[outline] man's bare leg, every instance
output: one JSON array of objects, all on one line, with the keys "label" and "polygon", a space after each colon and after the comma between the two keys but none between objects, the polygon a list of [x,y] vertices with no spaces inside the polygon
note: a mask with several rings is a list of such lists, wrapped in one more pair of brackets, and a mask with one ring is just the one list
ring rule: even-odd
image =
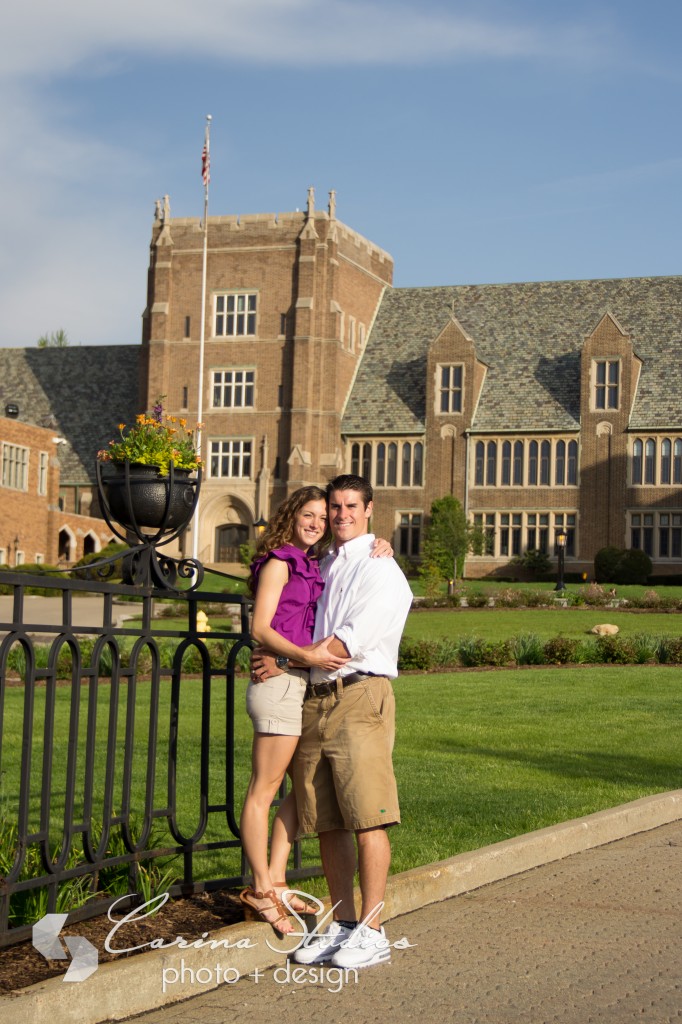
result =
[{"label": "man's bare leg", "polygon": [[353,895],[353,885],[356,866],[356,854],[352,831],[339,829],[320,833],[319,837],[322,865],[329,887],[332,905],[339,904],[334,911],[334,920],[354,921],[356,918]]},{"label": "man's bare leg", "polygon": [[377,910],[378,905],[384,900],[387,880],[391,857],[390,842],[385,828],[375,828],[357,832],[360,886],[362,897],[360,920],[378,930],[381,926],[381,910]]}]

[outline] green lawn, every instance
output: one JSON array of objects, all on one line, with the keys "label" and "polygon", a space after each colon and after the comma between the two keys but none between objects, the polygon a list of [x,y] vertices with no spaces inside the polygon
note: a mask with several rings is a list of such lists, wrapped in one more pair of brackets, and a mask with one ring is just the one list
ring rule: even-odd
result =
[{"label": "green lawn", "polygon": [[[682,708],[682,670],[657,666],[599,667],[561,669],[509,670],[401,677],[396,684],[399,724],[395,755],[404,822],[393,834],[393,871],[399,871],[656,792],[682,788],[682,769],[679,756],[679,725]],[[183,683],[180,717],[179,821],[185,833],[192,831],[198,820],[198,743],[201,725],[200,685],[190,678]],[[15,810],[21,742],[22,688],[7,689],[2,764],[4,815]],[[56,734],[64,738],[55,751],[53,797],[51,809],[53,842],[59,842],[68,731],[69,687],[57,688]],[[215,682],[211,706],[210,802],[222,800],[225,779],[224,688]],[[137,692],[132,802],[137,814],[142,814],[149,714],[149,684],[141,684]],[[237,680],[235,786],[237,818],[248,776],[251,729],[243,707],[246,679]],[[37,826],[40,803],[41,726],[45,689],[36,691],[31,824]],[[159,758],[156,785],[157,805],[163,805],[166,787],[165,761],[169,718],[168,683],[161,686]],[[98,734],[96,753],[98,786],[102,786],[110,687],[103,683],[97,694]],[[238,873],[238,854],[229,851],[204,855],[199,867],[206,877]],[[126,712],[125,691],[117,715],[119,730],[114,807],[120,807],[122,734]],[[88,709],[85,697],[81,705],[76,800],[82,800],[83,731]],[[228,835],[223,815],[215,814],[207,838],[216,839]],[[304,862],[314,863],[318,854],[315,841],[304,843]]]},{"label": "green lawn", "polygon": [[395,755],[404,822],[395,834],[393,870],[399,871],[654,793],[682,787],[682,768],[679,755],[679,728],[682,709],[682,672],[678,668],[629,666],[475,672],[400,678],[396,684],[399,727]]},{"label": "green lawn", "polygon": [[610,623],[618,626],[621,634],[630,636],[641,633],[665,636],[682,636],[682,613],[626,611],[610,608],[541,608],[503,609],[495,608],[467,609],[426,609],[410,613],[404,635],[411,639],[437,639],[447,637],[477,636],[487,640],[503,640],[522,633],[533,633],[545,640],[560,634],[576,638],[583,638],[595,624]]}]

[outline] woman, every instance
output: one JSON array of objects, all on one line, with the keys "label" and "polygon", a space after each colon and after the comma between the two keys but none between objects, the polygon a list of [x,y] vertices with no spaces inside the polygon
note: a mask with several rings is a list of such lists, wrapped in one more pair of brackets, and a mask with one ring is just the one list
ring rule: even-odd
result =
[{"label": "woman", "polygon": [[[305,650],[312,642],[316,602],[324,587],[312,549],[328,537],[326,495],[318,486],[299,488],[278,510],[261,538],[249,582],[255,597],[251,634],[253,639],[281,657],[306,668],[287,667],[283,673],[264,682],[248,684],[246,703],[254,728],[251,776],[240,820],[243,848],[253,873],[254,887],[245,889],[239,896],[248,913],[271,924],[279,932],[286,935],[293,927],[281,902],[287,861],[297,827],[295,795],[290,791],[277,812],[273,825],[269,864],[267,854],[269,809],[288,768],[300,736],[302,707],[309,667],[317,666],[334,671],[346,662],[328,652],[329,638]],[[302,901],[289,899],[291,907],[299,913],[311,912]]]},{"label": "woman", "polygon": [[[347,661],[329,653],[330,637],[312,644],[316,603],[323,589],[316,554],[328,542],[326,493],[316,486],[301,488],[282,504],[266,528],[254,559],[249,583],[255,598],[251,634],[254,640],[280,657],[284,672],[263,682],[249,682],[246,699],[247,710],[254,724],[252,772],[242,812],[240,826],[243,848],[253,873],[254,885],[239,895],[247,913],[271,924],[280,934],[287,934],[293,927],[281,902],[288,857],[298,826],[294,793],[290,792],[280,806],[273,823],[269,863],[267,854],[269,809],[291,761],[301,733],[302,706],[310,667],[317,666],[332,672]],[[316,913],[298,897],[288,896],[289,907],[297,913]],[[387,541],[377,540],[373,555],[382,556],[394,553]],[[287,659],[300,667],[288,666]]]}]

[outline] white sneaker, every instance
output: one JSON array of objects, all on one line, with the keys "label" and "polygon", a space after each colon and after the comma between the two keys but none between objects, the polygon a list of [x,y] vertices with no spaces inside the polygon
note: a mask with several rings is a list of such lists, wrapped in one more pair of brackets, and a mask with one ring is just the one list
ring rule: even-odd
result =
[{"label": "white sneaker", "polygon": [[377,930],[363,924],[358,924],[347,940],[332,957],[332,965],[344,968],[357,968],[369,966],[379,963],[390,961],[391,955],[391,949],[383,927]]},{"label": "white sneaker", "polygon": [[293,959],[299,963],[306,964],[319,963],[331,959],[342,943],[353,934],[353,930],[348,928],[333,920],[324,931],[308,940],[304,940],[303,944],[293,952]]}]

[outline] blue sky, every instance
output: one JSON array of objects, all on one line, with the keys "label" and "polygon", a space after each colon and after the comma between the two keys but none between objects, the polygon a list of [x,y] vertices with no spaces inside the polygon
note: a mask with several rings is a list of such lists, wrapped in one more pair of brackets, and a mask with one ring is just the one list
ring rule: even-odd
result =
[{"label": "blue sky", "polygon": [[3,243],[0,253],[0,346],[33,346],[42,332],[65,328],[72,344],[138,343],[155,198],[170,194],[172,216],[201,216],[204,203],[199,167],[206,113],[212,113],[210,214],[277,212],[305,207],[307,186],[315,185],[318,208],[326,206],[328,189],[337,190],[337,217],[391,253],[395,261],[395,284],[402,286],[679,274],[682,167],[680,128],[682,7],[677,0],[562,2],[554,0],[283,0],[119,0],[112,6],[75,0],[34,0],[5,13],[0,50],[0,209]]}]

